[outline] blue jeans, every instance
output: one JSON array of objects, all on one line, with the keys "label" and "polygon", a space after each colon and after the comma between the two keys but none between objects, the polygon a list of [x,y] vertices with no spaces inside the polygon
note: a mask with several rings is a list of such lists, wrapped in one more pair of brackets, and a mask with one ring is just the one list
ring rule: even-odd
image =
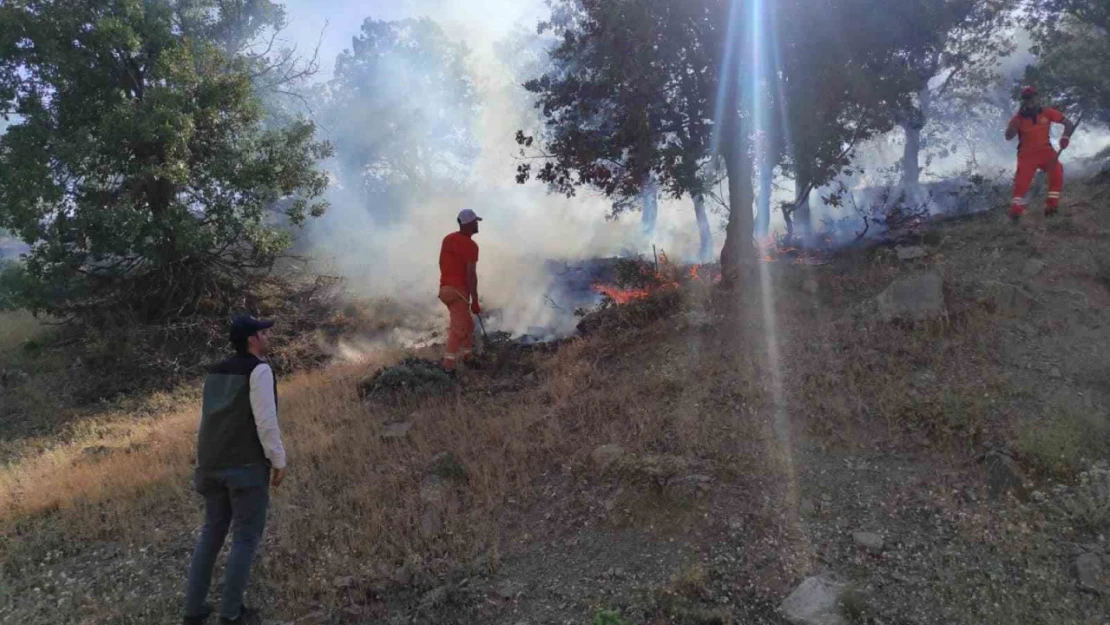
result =
[{"label": "blue jeans", "polygon": [[232,545],[226,568],[220,613],[221,617],[234,620],[240,617],[251,565],[263,534],[269,498],[269,468],[263,464],[209,471],[198,470],[195,476],[196,489],[205,499],[205,520],[189,571],[185,610],[185,617],[206,617],[213,611],[207,601],[214,566],[229,530],[233,528]]}]

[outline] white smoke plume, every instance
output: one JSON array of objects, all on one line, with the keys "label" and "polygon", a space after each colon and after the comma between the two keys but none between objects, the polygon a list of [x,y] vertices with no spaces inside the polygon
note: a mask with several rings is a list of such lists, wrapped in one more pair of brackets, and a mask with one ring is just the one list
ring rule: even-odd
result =
[{"label": "white smoke plume", "polygon": [[[471,127],[478,154],[465,180],[439,188],[414,188],[399,199],[401,218],[386,221],[338,185],[331,194],[332,210],[308,229],[310,252],[325,269],[340,272],[358,296],[396,298],[425,305],[430,315],[442,316],[445,311],[435,298],[438,287],[438,249],[443,236],[456,229],[455,216],[462,208],[471,208],[484,218],[477,240],[481,248],[479,283],[484,307],[501,311],[495,320],[496,328],[519,334],[542,328],[562,333],[572,330],[575,319],[569,308],[544,298],[553,277],[546,265],[549,260],[569,261],[633,252],[651,255],[653,243],[675,258],[694,258],[698,248],[697,230],[691,201],[663,202],[654,239],[644,238],[637,213],[607,222],[610,202],[586,190],[574,199],[550,195],[540,183],[516,184],[516,131],[534,123],[536,112],[496,46],[513,33],[532,32],[547,10],[542,0],[500,0],[477,5],[462,1],[362,2],[331,0],[287,0],[289,27],[283,35],[294,40],[300,50],[310,50],[319,42],[322,82],[332,76],[335,57],[350,46],[365,19],[387,20],[426,17],[438,22],[449,38],[470,48],[469,65],[480,103]],[[324,124],[321,135],[338,145],[346,139]],[[436,94],[398,93],[398,103],[412,97],[435,98]]]}]

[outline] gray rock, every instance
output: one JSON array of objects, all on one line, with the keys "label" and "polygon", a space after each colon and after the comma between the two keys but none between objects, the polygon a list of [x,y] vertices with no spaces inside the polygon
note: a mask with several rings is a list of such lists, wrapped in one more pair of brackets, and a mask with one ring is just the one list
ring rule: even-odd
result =
[{"label": "gray rock", "polygon": [[591,457],[597,469],[604,471],[620,460],[624,455],[624,450],[620,445],[612,444],[607,444],[597,448],[591,453]]},{"label": "gray rock", "polygon": [[1057,367],[1052,367],[1049,372],[1049,376],[1054,379],[1061,379],[1063,376],[1061,369]]},{"label": "gray rock", "polygon": [[900,246],[896,248],[897,257],[901,261],[909,261],[923,258],[927,256],[927,252],[925,248],[918,246]]},{"label": "gray rock", "polygon": [[1030,259],[1024,266],[1022,270],[1023,277],[1032,278],[1040,274],[1046,268],[1046,264],[1043,260],[1037,259]]},{"label": "gray rock", "polygon": [[910,383],[912,387],[918,390],[925,390],[930,389],[936,385],[937,379],[936,375],[931,371],[923,370],[914,373],[910,378]]},{"label": "gray rock", "polygon": [[342,577],[338,577],[333,581],[333,585],[337,588],[342,589],[352,588],[355,584],[356,579],[352,576],[344,576]]},{"label": "gray rock", "polygon": [[407,438],[413,426],[408,422],[400,422],[386,425],[383,429],[381,436],[382,440],[401,440]]},{"label": "gray rock", "polygon": [[803,498],[799,504],[799,513],[805,517],[810,517],[816,514],[816,506],[813,500],[809,498]]},{"label": "gray rock", "polygon": [[935,274],[924,274],[896,280],[875,299],[883,319],[890,320],[901,318],[916,321],[945,316],[947,314],[943,289],[944,285],[943,278]]},{"label": "gray rock", "polygon": [[1024,475],[1019,465],[1010,455],[1000,451],[991,451],[979,459],[986,467],[989,489],[992,495],[997,496],[1007,492],[1013,492],[1019,494],[1024,493]]},{"label": "gray rock", "polygon": [[392,577],[393,581],[402,586],[409,586],[413,581],[413,573],[408,564],[406,564],[399,567],[393,572]]},{"label": "gray rock", "polygon": [[516,585],[511,582],[503,582],[497,586],[496,593],[502,600],[509,601],[515,598],[519,591]]},{"label": "gray rock", "polygon": [[1075,572],[1080,586],[1085,589],[1090,590],[1101,591],[1102,587],[1103,565],[1101,557],[1094,553],[1084,553],[1077,558],[1075,564]]},{"label": "gray rock", "polygon": [[780,609],[787,620],[794,625],[847,625],[847,621],[842,613],[840,605],[841,598],[847,590],[847,586],[824,575],[807,578],[781,604]]},{"label": "gray rock", "polygon": [[421,480],[420,493],[420,499],[425,505],[441,506],[446,502],[447,496],[447,487],[443,479],[436,475],[427,475]]},{"label": "gray rock", "polygon": [[879,553],[883,551],[885,544],[884,538],[879,534],[871,532],[854,532],[853,537],[857,545],[864,548],[871,553]]}]

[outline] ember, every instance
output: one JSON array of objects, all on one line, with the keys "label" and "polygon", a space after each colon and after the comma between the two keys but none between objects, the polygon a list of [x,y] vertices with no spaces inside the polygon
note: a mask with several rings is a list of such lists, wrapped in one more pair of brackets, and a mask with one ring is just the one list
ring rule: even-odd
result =
[{"label": "ember", "polygon": [[692,265],[685,269],[670,262],[665,252],[659,252],[657,264],[642,260],[632,260],[626,261],[635,265],[633,270],[627,271],[620,282],[625,286],[596,282],[592,285],[595,292],[603,295],[616,304],[624,304],[648,297],[657,292],[679,288],[684,283],[696,282],[716,284],[722,281],[722,275],[711,266],[705,265]]},{"label": "ember", "polygon": [[808,249],[803,249],[787,243],[784,239],[777,239],[773,233],[760,245],[762,262],[773,263],[785,259],[796,265],[823,265],[827,262],[824,258],[824,254],[816,250]]}]

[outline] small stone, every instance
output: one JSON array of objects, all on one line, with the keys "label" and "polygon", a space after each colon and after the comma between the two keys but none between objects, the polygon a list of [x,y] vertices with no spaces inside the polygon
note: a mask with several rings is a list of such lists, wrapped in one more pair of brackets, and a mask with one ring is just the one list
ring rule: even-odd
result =
[{"label": "small stone", "polygon": [[927,252],[924,247],[916,246],[901,246],[895,249],[900,261],[908,261],[923,258],[927,256]]},{"label": "small stone", "polygon": [[1046,264],[1043,260],[1037,259],[1030,259],[1024,266],[1021,273],[1027,278],[1033,278],[1040,274],[1046,268]]},{"label": "small stone", "polygon": [[939,274],[925,274],[900,279],[895,281],[876,298],[879,310],[885,320],[904,319],[918,321],[945,316],[947,312],[944,293],[944,280]]},{"label": "small stone", "polygon": [[932,371],[924,370],[915,373],[911,376],[910,381],[911,386],[918,390],[924,390],[929,389],[935,386],[937,381],[936,375]]},{"label": "small stone", "polygon": [[783,614],[789,622],[795,625],[847,625],[847,621],[841,612],[840,602],[847,589],[846,585],[823,575],[806,579],[784,600],[780,607]]},{"label": "small stone", "polygon": [[497,594],[502,600],[509,601],[515,598],[518,592],[516,586],[510,582],[504,582],[497,587],[496,592]]},{"label": "small stone", "polygon": [[355,585],[355,578],[352,576],[345,576],[341,577],[336,577],[332,584],[337,588],[344,589],[350,588]]},{"label": "small stone", "polygon": [[989,490],[994,497],[1006,492],[1022,493],[1024,489],[1024,475],[1017,463],[1010,455],[999,451],[992,451],[983,456],[980,461],[984,463],[987,473]]},{"label": "small stone", "polygon": [[625,452],[621,446],[616,444],[607,444],[596,448],[591,454],[591,458],[596,466],[600,471],[604,471],[622,458]]},{"label": "small stone", "polygon": [[1057,367],[1053,367],[1049,372],[1049,376],[1054,379],[1061,379],[1063,376],[1062,371]]},{"label": "small stone", "polygon": [[431,509],[427,509],[421,516],[420,529],[421,535],[427,538],[436,536],[442,532],[444,526],[442,518],[438,511]]},{"label": "small stone", "polygon": [[799,502],[799,513],[803,516],[808,517],[813,516],[816,512],[816,506],[812,499],[804,498]]},{"label": "small stone", "polygon": [[1098,591],[1102,589],[1101,580],[1103,573],[1102,560],[1097,554],[1091,553],[1084,553],[1077,558],[1075,564],[1075,570],[1080,586],[1085,589]]},{"label": "small stone", "polygon": [[399,440],[407,438],[413,426],[408,422],[400,422],[398,423],[388,424],[383,429],[381,436],[382,440]]},{"label": "small stone", "polygon": [[432,506],[442,506],[446,502],[447,496],[447,489],[445,481],[437,475],[428,475],[421,480],[420,493],[420,499],[424,504]]},{"label": "small stone", "polygon": [[856,544],[864,548],[871,553],[879,553],[883,551],[885,543],[884,538],[879,534],[871,532],[855,532],[853,535]]}]

